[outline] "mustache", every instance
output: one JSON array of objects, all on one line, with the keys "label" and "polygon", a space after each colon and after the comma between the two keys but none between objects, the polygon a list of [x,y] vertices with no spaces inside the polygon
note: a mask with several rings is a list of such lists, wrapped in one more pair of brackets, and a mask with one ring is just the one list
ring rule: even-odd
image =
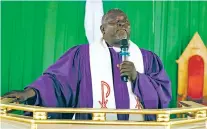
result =
[{"label": "mustache", "polygon": [[117,28],[116,33],[119,33],[117,32],[122,30],[126,32],[127,35],[128,33],[129,32],[125,29],[118,29]]}]

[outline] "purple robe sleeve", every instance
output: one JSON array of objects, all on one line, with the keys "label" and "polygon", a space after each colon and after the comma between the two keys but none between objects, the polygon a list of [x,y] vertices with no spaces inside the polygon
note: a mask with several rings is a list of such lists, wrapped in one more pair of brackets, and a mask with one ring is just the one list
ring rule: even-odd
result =
[{"label": "purple robe sleeve", "polygon": [[[134,93],[138,96],[141,102],[145,109],[156,109],[167,108],[170,101],[172,97],[171,88],[171,82],[166,73],[162,63],[158,56],[153,53],[152,52],[141,49],[142,55],[143,55],[144,69],[144,73],[137,73],[138,75],[136,80],[133,85],[133,89]],[[145,120],[155,120],[156,117],[153,115],[146,115],[145,118]]]},{"label": "purple robe sleeve", "polygon": [[[77,46],[72,48],[68,51],[62,56],[52,65],[44,72],[42,76],[41,76],[31,84],[27,87],[34,89],[36,93],[36,97],[33,98],[33,101],[27,102],[33,105],[43,106],[48,107],[76,107],[77,103],[76,98],[77,100],[77,94],[78,90],[77,89],[80,79],[80,73],[79,69],[80,65],[80,53],[80,46]],[[52,114],[48,117],[59,118],[63,118],[65,117],[61,115],[67,115],[65,114]],[[71,119],[73,114],[66,114],[70,116],[64,116]]]}]

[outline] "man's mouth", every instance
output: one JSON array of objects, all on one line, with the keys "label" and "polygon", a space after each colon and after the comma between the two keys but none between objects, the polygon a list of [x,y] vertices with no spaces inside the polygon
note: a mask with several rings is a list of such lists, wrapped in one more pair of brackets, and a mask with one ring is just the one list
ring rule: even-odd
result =
[{"label": "man's mouth", "polygon": [[124,29],[120,29],[116,31],[116,36],[118,40],[125,39],[127,39],[127,31]]}]

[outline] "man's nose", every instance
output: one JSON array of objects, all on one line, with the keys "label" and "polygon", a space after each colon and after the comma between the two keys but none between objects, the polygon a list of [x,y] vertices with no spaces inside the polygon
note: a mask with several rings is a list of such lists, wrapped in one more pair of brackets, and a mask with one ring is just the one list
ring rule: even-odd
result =
[{"label": "man's nose", "polygon": [[118,23],[118,27],[122,27],[126,24],[123,23]]}]

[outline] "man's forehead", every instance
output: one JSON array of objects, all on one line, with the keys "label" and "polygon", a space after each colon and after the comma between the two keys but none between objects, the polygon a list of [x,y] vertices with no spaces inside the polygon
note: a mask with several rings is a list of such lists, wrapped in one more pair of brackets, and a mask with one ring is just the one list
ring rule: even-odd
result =
[{"label": "man's forehead", "polygon": [[127,16],[123,13],[109,13],[107,17],[109,17],[107,19],[121,20],[126,19],[127,19]]}]

